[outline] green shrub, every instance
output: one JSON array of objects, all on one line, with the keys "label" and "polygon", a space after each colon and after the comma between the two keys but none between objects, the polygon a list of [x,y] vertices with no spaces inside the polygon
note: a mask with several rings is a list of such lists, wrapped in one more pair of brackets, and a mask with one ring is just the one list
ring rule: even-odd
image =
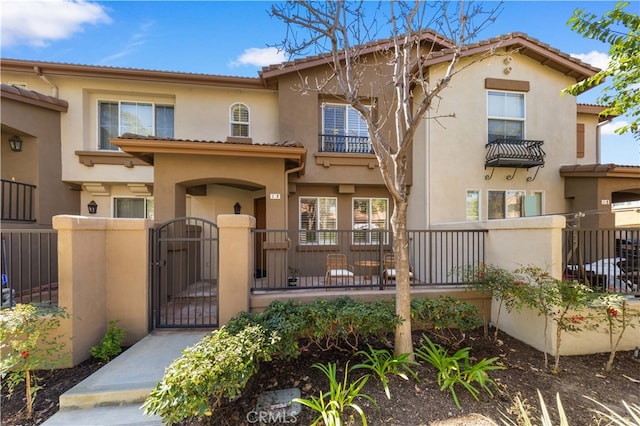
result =
[{"label": "green shrub", "polygon": [[260,362],[270,360],[272,352],[272,345],[278,338],[274,335],[269,335],[261,326],[250,326],[234,335],[229,333],[224,327],[209,334],[193,346],[184,350],[182,356],[174,361],[166,370],[164,376],[144,403],[143,408],[147,415],[160,415],[164,423],[174,424],[193,417],[210,416],[225,398],[233,398],[240,393],[252,375],[258,370]]},{"label": "green shrub", "polygon": [[411,303],[411,311],[412,325],[415,330],[429,330],[431,333],[452,346],[457,346],[464,338],[465,331],[474,330],[483,324],[478,309],[475,305],[469,303],[449,296],[441,296],[436,299],[425,298],[413,299]]},{"label": "green shrub", "polygon": [[275,332],[280,340],[274,345],[274,356],[285,359],[296,358],[304,347],[314,344],[325,350],[357,351],[361,341],[374,337],[384,340],[387,334],[394,329],[398,320],[394,312],[393,304],[385,301],[365,302],[345,297],[331,300],[319,299],[307,304],[303,304],[290,301],[275,301],[268,305],[263,313],[241,313],[230,321],[228,331],[233,334],[249,325],[259,325],[269,332]]},{"label": "green shrub", "polygon": [[124,329],[117,327],[119,320],[111,320],[107,330],[100,344],[90,348],[90,354],[96,359],[104,361],[108,361],[118,355],[122,352],[122,344],[125,333]]},{"label": "green shrub", "polygon": [[388,302],[378,301],[371,303],[359,301],[346,297],[331,300],[319,299],[301,307],[301,313],[304,317],[306,326],[299,337],[307,340],[309,344],[314,343],[325,350],[335,350],[357,351],[361,341],[366,341],[373,337],[386,340],[386,335],[395,328],[398,320],[394,312],[393,305]]}]

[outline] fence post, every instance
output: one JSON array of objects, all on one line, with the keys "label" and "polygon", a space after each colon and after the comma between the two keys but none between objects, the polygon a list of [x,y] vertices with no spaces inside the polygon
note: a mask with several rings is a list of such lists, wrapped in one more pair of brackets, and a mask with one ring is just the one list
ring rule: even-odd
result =
[{"label": "fence post", "polygon": [[227,214],[216,217],[219,231],[219,273],[218,294],[219,324],[224,325],[237,314],[250,309],[249,294],[254,266],[254,248],[251,230],[255,228],[256,222],[254,217],[247,215],[232,215]]}]

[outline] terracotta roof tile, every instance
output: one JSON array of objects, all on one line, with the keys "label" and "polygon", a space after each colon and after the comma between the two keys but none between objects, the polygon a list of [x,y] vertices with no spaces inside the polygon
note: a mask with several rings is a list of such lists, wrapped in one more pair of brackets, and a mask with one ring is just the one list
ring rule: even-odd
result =
[{"label": "terracotta roof tile", "polygon": [[224,141],[188,139],[165,138],[161,138],[153,136],[147,136],[130,133],[125,133],[117,139],[140,140],[169,141],[174,142],[202,143],[205,144],[225,144],[248,145],[260,146],[287,147],[304,147],[301,143],[294,141],[282,141],[270,143],[254,143],[249,140],[245,141],[238,140],[228,141]]},{"label": "terracotta roof tile", "polygon": [[46,95],[19,87],[6,84],[0,84],[0,91],[2,97],[3,97],[26,102],[36,105],[38,105],[66,112],[68,108],[68,102],[61,99]]}]

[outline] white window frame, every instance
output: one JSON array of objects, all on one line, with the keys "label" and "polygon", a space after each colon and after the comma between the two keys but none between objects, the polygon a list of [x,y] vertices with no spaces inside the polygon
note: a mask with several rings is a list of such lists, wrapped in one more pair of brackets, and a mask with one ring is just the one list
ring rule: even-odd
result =
[{"label": "white window frame", "polygon": [[[365,138],[369,145],[371,144],[369,137],[366,121],[359,112],[352,106],[348,104],[340,103],[325,102],[321,104],[321,126],[323,137],[322,136],[323,150],[324,148],[325,136],[329,136],[332,134],[338,136],[345,136],[345,152],[350,152],[349,147],[349,143],[348,136]],[[345,109],[344,116],[345,120],[344,125],[344,129],[340,129],[334,128],[332,132],[328,134],[328,129],[325,129],[325,108],[330,106],[331,107],[340,107]],[[360,128],[360,132],[349,129],[349,114],[352,113],[357,114],[364,129],[365,134],[363,135]],[[371,109],[368,105],[367,109]],[[341,130],[343,130],[341,135]]]},{"label": "white window frame", "polygon": [[[351,201],[352,209],[352,227],[353,233],[352,242],[354,245],[365,244],[379,244],[380,242],[377,238],[379,234],[374,232],[357,232],[361,230],[355,228],[360,224],[356,224],[355,215],[355,205],[356,200],[367,201],[367,221],[366,228],[363,228],[362,231],[369,231],[379,229],[383,229],[383,243],[387,244],[388,238],[389,222],[389,199],[382,197],[353,197]],[[372,210],[372,200],[380,200],[385,202],[385,209],[384,214],[385,218],[384,223],[382,228],[374,228],[373,225],[371,210]]]},{"label": "white window frame", "polygon": [[[229,118],[230,122],[229,129],[229,133],[231,137],[247,138],[251,138],[251,130],[250,121],[251,113],[250,109],[248,105],[242,102],[234,102],[229,108]],[[240,106],[246,109],[247,115],[247,121],[240,121],[234,119],[234,107]],[[246,126],[247,131],[247,135],[234,135],[234,126]]]},{"label": "white window frame", "polygon": [[[298,200],[298,214],[300,234],[299,241],[303,245],[337,245],[337,234],[338,218],[338,202],[337,197],[305,196],[300,196]],[[318,216],[315,220],[315,226],[312,228],[303,228],[303,219],[302,221],[303,208],[302,210],[303,200],[315,200],[315,204],[318,209]],[[332,202],[335,213],[334,212],[335,219],[332,227],[327,227],[328,221],[319,216],[321,215],[320,207],[323,200],[328,203]]]},{"label": "white window frame", "polygon": [[[522,134],[521,139],[526,139],[526,93],[520,92],[497,90],[486,90],[487,114],[486,127],[487,125],[486,134],[487,142],[491,142],[489,135],[489,124],[490,120],[509,121],[522,123]],[[490,115],[490,95],[494,93],[499,94],[512,95],[516,95],[522,97],[522,117],[501,116],[495,115]]]},{"label": "white window frame", "polygon": [[[136,100],[99,99],[97,102],[97,108],[96,112],[97,116],[96,122],[97,138],[97,149],[103,151],[121,151],[118,147],[111,145],[108,141],[105,141],[107,147],[101,147],[101,130],[102,126],[101,119],[101,109],[103,104],[117,104],[118,108],[117,126],[118,132],[117,137],[121,136],[123,133],[122,104],[150,105],[152,109],[151,118],[151,124],[152,132],[149,136],[156,136],[157,134],[156,112],[158,107],[171,107],[174,112],[174,119],[172,125],[172,135],[175,131],[175,105],[170,103],[152,102]],[[109,148],[110,146],[114,148]]]},{"label": "white window frame", "polygon": [[[482,214],[481,216],[482,210],[482,202],[481,191],[476,189],[469,189],[466,191],[465,206],[465,215],[466,221],[477,221],[481,220]],[[470,218],[469,211],[469,197],[470,193],[474,193],[476,195],[477,203],[477,218]]]},{"label": "white window frame", "polygon": [[[153,208],[150,213],[149,204],[154,204],[154,197],[142,197],[120,196],[114,196],[111,203],[112,209],[112,218],[121,218],[144,219],[154,219]],[[117,216],[117,211],[116,204],[118,200],[125,200],[123,199],[134,200],[144,200],[144,217],[140,218],[139,217],[121,216]]]},{"label": "white window frame", "polygon": [[[526,190],[506,189],[497,189],[493,190],[487,190],[487,219],[492,220],[506,219],[513,218],[524,217],[524,197],[526,194]],[[490,192],[502,192],[504,204],[503,217],[499,218],[491,218],[489,210],[491,206],[490,201]],[[509,216],[509,208],[508,197],[511,195],[515,195],[520,193],[522,198],[521,205],[521,210],[518,216]]]}]

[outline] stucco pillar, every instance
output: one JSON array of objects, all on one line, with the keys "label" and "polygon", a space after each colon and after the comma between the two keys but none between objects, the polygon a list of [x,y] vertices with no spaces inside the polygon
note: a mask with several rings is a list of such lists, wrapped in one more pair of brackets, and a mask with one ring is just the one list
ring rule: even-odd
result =
[{"label": "stucco pillar", "polygon": [[160,176],[156,176],[154,183],[154,217],[156,222],[164,222],[172,219],[186,216],[186,188],[182,185],[175,183],[170,177]]},{"label": "stucco pillar", "polygon": [[217,222],[219,230],[219,271],[218,294],[219,324],[224,325],[238,313],[249,310],[250,287],[254,268],[254,250],[251,230],[255,228],[255,218],[247,215],[230,215],[226,214],[217,216]]},{"label": "stucco pillar", "polygon": [[71,355],[70,364],[61,366],[66,367],[76,365],[89,357],[89,350],[96,342],[96,337],[101,338],[106,330],[107,318],[107,306],[106,271],[107,261],[105,228],[107,219],[76,216],[54,216],[52,222],[53,228],[58,231],[58,304],[66,310],[70,317],[61,323],[61,334],[67,338],[66,343]]}]

